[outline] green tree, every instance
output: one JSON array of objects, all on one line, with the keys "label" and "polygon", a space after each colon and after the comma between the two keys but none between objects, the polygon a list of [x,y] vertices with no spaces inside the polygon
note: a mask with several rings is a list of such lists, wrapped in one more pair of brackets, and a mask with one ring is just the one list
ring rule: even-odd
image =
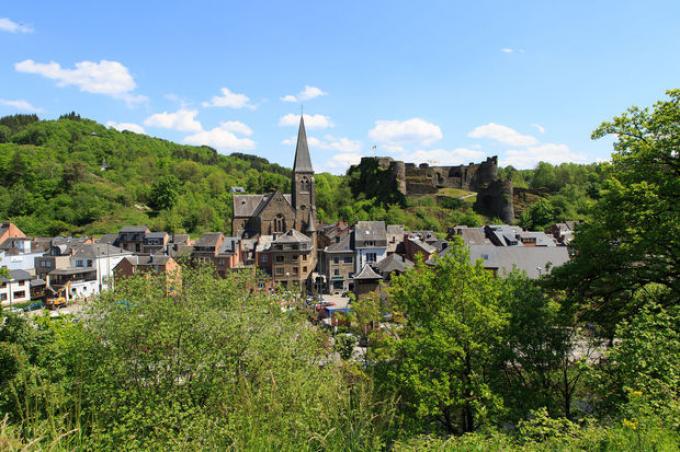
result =
[{"label": "green tree", "polygon": [[668,289],[659,303],[669,307],[680,302],[680,211],[677,207],[680,192],[680,90],[668,91],[669,99],[657,102],[652,110],[634,107],[612,121],[603,123],[593,134],[594,139],[613,134],[616,138],[610,176],[604,185],[601,196],[592,209],[591,220],[581,226],[574,242],[575,259],[553,272],[553,285],[565,289],[593,318],[607,326],[610,336],[618,320],[632,317],[641,308],[633,293],[652,282]]},{"label": "green tree", "polygon": [[402,409],[412,427],[425,430],[440,429],[448,433],[461,433],[473,431],[491,420],[501,407],[500,397],[492,392],[488,379],[488,373],[491,369],[494,349],[500,344],[502,330],[506,322],[505,316],[500,307],[501,287],[496,278],[479,263],[471,265],[467,249],[457,240],[433,268],[427,268],[423,262],[418,262],[415,268],[393,279],[389,291],[390,303],[404,314],[406,321],[402,331],[398,332],[398,339],[386,340],[383,347],[378,347],[379,356],[383,354],[376,370],[380,380],[397,394]]},{"label": "green tree", "polygon": [[170,209],[174,206],[179,194],[181,183],[178,178],[172,175],[160,177],[153,185],[150,196],[150,203],[153,208],[157,210],[161,210]]}]

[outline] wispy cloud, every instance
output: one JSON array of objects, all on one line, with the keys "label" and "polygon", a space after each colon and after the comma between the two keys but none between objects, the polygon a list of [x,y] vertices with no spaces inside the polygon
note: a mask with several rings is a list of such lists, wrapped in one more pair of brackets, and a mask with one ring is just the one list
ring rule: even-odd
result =
[{"label": "wispy cloud", "polygon": [[368,133],[370,139],[382,145],[388,150],[395,151],[400,151],[406,146],[428,146],[443,138],[443,134],[439,126],[420,118],[413,118],[405,120],[379,120],[375,121],[374,126]]},{"label": "wispy cloud", "polygon": [[524,146],[536,144],[538,142],[536,138],[530,135],[524,135],[509,127],[503,125],[491,123],[476,127],[468,133],[468,137],[493,140],[504,144],[518,146]]},{"label": "wispy cloud", "polygon": [[130,105],[136,104],[147,101],[146,97],[133,93],[136,87],[135,80],[125,66],[118,61],[102,60],[98,62],[88,61],[77,62],[72,69],[62,68],[58,62],[40,63],[28,59],[15,64],[15,70],[24,73],[37,74],[49,79],[56,80],[58,86],[75,86],[84,92],[107,95],[114,98],[123,100]]},{"label": "wispy cloud", "polygon": [[31,33],[34,31],[32,27],[22,24],[15,22],[8,18],[0,18],[0,31],[12,33]]},{"label": "wispy cloud", "polygon": [[290,94],[282,97],[281,100],[285,102],[301,102],[313,99],[319,97],[327,95],[327,93],[317,87],[313,86],[306,85],[299,93],[295,95]]},{"label": "wispy cloud", "polygon": [[44,111],[42,108],[37,107],[33,106],[30,102],[22,99],[0,99],[0,105],[11,107],[21,111],[38,113]]},{"label": "wispy cloud", "polygon": [[[330,117],[322,114],[304,114],[304,119],[306,128],[311,129],[322,129],[335,127]],[[282,116],[279,120],[279,126],[298,126],[300,116],[293,113]]]},{"label": "wispy cloud", "polygon": [[141,134],[145,133],[145,129],[140,125],[133,123],[126,122],[122,122],[108,121],[106,124],[107,127],[110,127],[120,131],[129,131]]},{"label": "wispy cloud", "polygon": [[256,106],[250,103],[250,99],[247,95],[233,92],[228,87],[223,87],[221,90],[221,95],[212,97],[209,101],[202,102],[202,107],[222,107],[236,109],[247,108],[255,110]]}]

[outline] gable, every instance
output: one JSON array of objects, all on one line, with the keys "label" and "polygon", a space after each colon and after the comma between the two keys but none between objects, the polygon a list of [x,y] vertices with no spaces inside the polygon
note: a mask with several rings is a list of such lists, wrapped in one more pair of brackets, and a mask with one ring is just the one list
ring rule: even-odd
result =
[{"label": "gable", "polygon": [[293,219],[295,216],[295,212],[289,200],[282,194],[278,192],[276,192],[270,196],[266,202],[262,204],[260,208],[254,215],[258,216],[262,219],[268,220],[274,218],[280,214],[289,219]]}]

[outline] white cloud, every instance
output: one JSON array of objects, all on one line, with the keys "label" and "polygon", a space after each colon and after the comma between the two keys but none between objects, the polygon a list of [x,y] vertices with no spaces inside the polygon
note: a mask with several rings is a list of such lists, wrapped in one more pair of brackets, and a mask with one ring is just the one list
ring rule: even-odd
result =
[{"label": "white cloud", "polygon": [[468,137],[475,138],[481,138],[493,140],[505,144],[515,146],[528,146],[537,144],[538,142],[535,137],[528,135],[524,135],[509,127],[493,123],[490,123],[485,125],[479,126],[468,133]]},{"label": "white cloud", "polygon": [[196,118],[198,111],[196,110],[189,110],[183,108],[173,113],[164,112],[155,114],[147,118],[144,122],[145,126],[169,129],[188,132],[198,132],[203,130],[201,124]]},{"label": "white cloud", "polygon": [[335,155],[328,160],[323,167],[325,171],[328,171],[335,174],[341,174],[345,173],[349,166],[358,164],[362,158],[361,154],[357,153],[340,153]]},{"label": "white cloud", "polygon": [[29,33],[33,32],[33,28],[29,26],[17,23],[8,18],[0,18],[0,31],[3,31],[13,33]]},{"label": "white cloud", "polygon": [[500,161],[503,166],[511,165],[516,168],[521,169],[532,168],[541,161],[553,164],[558,164],[566,162],[584,163],[588,160],[585,155],[573,151],[565,144],[546,143],[528,147],[525,149],[516,149],[508,150]]},{"label": "white cloud", "polygon": [[415,151],[402,156],[405,161],[416,163],[429,163],[432,165],[459,165],[479,161],[485,158],[486,153],[482,151],[465,148],[456,148],[451,150],[443,149],[421,150]]},{"label": "white cloud", "polygon": [[242,122],[238,121],[225,121],[220,124],[220,128],[227,131],[247,136],[252,136],[253,132],[251,128]]},{"label": "white cloud", "polygon": [[184,142],[188,144],[210,146],[222,151],[236,151],[251,150],[255,148],[255,142],[251,139],[237,136],[237,134],[244,135],[248,135],[252,134],[252,130],[246,125],[237,121],[227,121],[210,130],[202,130],[194,134],[184,138]]},{"label": "white cloud", "polygon": [[250,103],[250,98],[244,94],[235,93],[225,86],[221,90],[222,95],[212,97],[210,101],[206,101],[202,103],[202,107],[223,107],[235,109],[248,108],[255,109],[255,106]]},{"label": "white cloud", "polygon": [[[308,144],[312,149],[329,150],[335,151],[341,153],[351,153],[358,154],[360,151],[362,146],[360,142],[344,137],[336,137],[327,134],[320,138],[312,136],[307,137]],[[290,146],[296,146],[297,137],[290,137],[282,141],[282,144]]]},{"label": "white cloud", "polygon": [[110,127],[120,131],[125,131],[125,130],[141,134],[145,133],[145,129],[140,125],[133,123],[122,122],[108,121],[106,124],[107,127]]},{"label": "white cloud", "polygon": [[539,133],[544,134],[546,130],[545,127],[537,123],[531,124],[531,126],[535,128],[539,131]]},{"label": "white cloud", "polygon": [[28,59],[15,64],[15,70],[19,72],[35,74],[57,81],[58,86],[75,86],[84,92],[102,94],[123,100],[129,104],[136,104],[148,100],[145,96],[138,95],[133,93],[136,86],[134,79],[125,66],[118,61],[102,60],[98,62],[84,61],[76,63],[73,69],[62,68],[60,64],[55,62],[41,63]]},{"label": "white cloud", "polygon": [[0,105],[2,105],[14,108],[18,110],[29,112],[42,112],[44,109],[37,107],[33,106],[30,102],[22,99],[0,99]]},{"label": "white cloud", "polygon": [[514,49],[510,48],[501,48],[500,51],[507,54],[510,54],[514,52]]},{"label": "white cloud", "polygon": [[314,98],[327,95],[328,94],[317,87],[306,85],[303,90],[296,95],[286,95],[281,98],[282,101],[287,102],[300,102],[310,100]]},{"label": "white cloud", "polygon": [[443,135],[440,127],[434,124],[420,118],[412,118],[404,121],[392,120],[379,120],[375,121],[374,128],[369,131],[369,138],[372,140],[382,144],[385,149],[395,152],[403,150],[404,145],[409,145],[427,146],[441,139]]},{"label": "white cloud", "polygon": [[[304,114],[304,119],[306,128],[311,129],[322,129],[334,127],[334,125],[329,117],[324,115],[318,114],[312,115]],[[292,113],[281,117],[279,121],[279,126],[298,126],[300,116]]]}]

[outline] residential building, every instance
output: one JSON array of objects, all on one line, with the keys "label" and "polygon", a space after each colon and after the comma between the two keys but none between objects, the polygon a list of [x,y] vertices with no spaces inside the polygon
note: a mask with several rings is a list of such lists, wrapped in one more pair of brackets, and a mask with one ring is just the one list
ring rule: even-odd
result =
[{"label": "residential building", "polygon": [[161,231],[159,232],[150,232],[145,234],[143,238],[142,253],[145,254],[167,254],[170,237],[168,233]]},{"label": "residential building", "polygon": [[181,287],[181,266],[170,256],[155,254],[157,255],[139,255],[129,256],[121,260],[114,269],[114,274],[117,279],[124,277],[130,277],[137,274],[160,274],[165,275],[166,289],[167,293],[173,293]]},{"label": "residential building", "polygon": [[387,254],[388,256],[395,253],[403,253],[404,251],[403,245],[406,236],[406,232],[403,225],[386,225],[387,249]]},{"label": "residential building", "polygon": [[194,243],[191,258],[192,262],[196,264],[215,264],[215,259],[224,242],[225,238],[224,234],[220,232],[210,232],[204,234]]},{"label": "residential building", "polygon": [[24,270],[10,270],[10,278],[0,277],[0,302],[3,306],[26,302],[31,300],[30,282],[32,277],[29,273]]},{"label": "residential building", "polygon": [[423,241],[417,235],[408,235],[404,242],[405,257],[411,261],[415,261],[419,255],[425,262],[432,257],[437,254],[437,248]]},{"label": "residential building", "polygon": [[346,234],[344,237],[336,236],[340,241],[330,244],[320,251],[319,265],[318,272],[325,277],[326,285],[326,291],[331,294],[340,293],[353,290],[353,276],[355,272],[354,260],[355,256],[351,241],[351,234]]},{"label": "residential building", "polygon": [[121,229],[116,240],[113,244],[125,250],[137,253],[141,253],[143,249],[145,235],[151,232],[147,227],[142,225],[143,226],[127,226]]},{"label": "residential building", "polygon": [[23,270],[33,274],[34,271],[34,261],[35,257],[42,255],[42,251],[35,252],[32,248],[32,238],[25,237],[10,237],[0,244],[0,268],[4,267],[10,270]]},{"label": "residential building", "polygon": [[387,239],[385,221],[359,221],[355,226],[353,234],[354,235],[355,263],[355,272],[358,273],[368,264],[374,264],[383,259],[387,256]]},{"label": "residential building", "polygon": [[402,274],[409,269],[414,267],[414,263],[400,255],[396,254],[392,254],[374,265],[373,267],[376,272],[383,277],[384,280],[389,281],[393,276]]},{"label": "residential building", "polygon": [[26,236],[16,225],[10,222],[4,222],[0,224],[0,244],[4,243],[7,239],[12,238],[25,238]]},{"label": "residential building", "polygon": [[314,253],[315,247],[311,238],[295,229],[291,229],[286,233],[275,236],[267,249],[259,253],[259,262],[261,267],[270,269],[270,273],[275,284],[292,289],[305,287],[305,283],[315,268],[315,258]]}]

